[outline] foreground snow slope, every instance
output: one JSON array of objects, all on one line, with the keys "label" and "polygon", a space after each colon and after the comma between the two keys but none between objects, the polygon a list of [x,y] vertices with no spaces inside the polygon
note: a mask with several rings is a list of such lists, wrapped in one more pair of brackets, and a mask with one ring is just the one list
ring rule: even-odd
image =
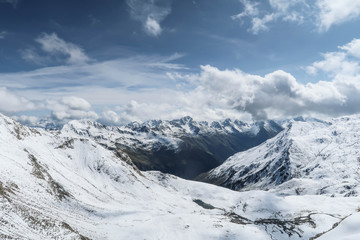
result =
[{"label": "foreground snow slope", "polygon": [[360,223],[360,213],[356,213],[356,214],[350,216],[345,219],[335,228],[333,230],[326,233],[319,237],[319,240],[337,240],[341,239],[342,240],[359,240],[360,238],[360,227],[359,229]]},{"label": "foreground snow slope", "polygon": [[0,239],[260,239],[306,239],[329,230],[344,217],[355,212],[358,205],[358,198],[352,197],[345,198],[341,197],[333,198],[326,196],[280,196],[276,194],[262,191],[236,192],[216,186],[184,180],[157,172],[141,172],[132,164],[130,159],[122,152],[112,152],[92,140],[54,134],[25,127],[0,114]]},{"label": "foreground snow slope", "polygon": [[237,190],[249,190],[256,189],[269,190],[285,194],[322,194],[336,196],[358,196],[360,189],[360,119],[359,115],[334,119],[328,122],[314,121],[303,122],[299,121],[294,121],[282,132],[275,137],[254,148],[234,155],[217,168],[201,176],[202,180]]}]

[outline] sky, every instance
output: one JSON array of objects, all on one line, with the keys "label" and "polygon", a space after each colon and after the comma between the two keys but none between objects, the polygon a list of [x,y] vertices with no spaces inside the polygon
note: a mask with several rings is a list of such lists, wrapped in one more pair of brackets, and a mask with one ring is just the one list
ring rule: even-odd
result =
[{"label": "sky", "polygon": [[197,120],[217,120],[232,118],[246,121],[287,118],[299,116],[332,117],[360,113],[360,0],[122,0],[0,0],[0,112],[27,124],[34,124],[44,118],[59,122],[87,118],[114,125],[153,119],[172,119],[190,116]]}]

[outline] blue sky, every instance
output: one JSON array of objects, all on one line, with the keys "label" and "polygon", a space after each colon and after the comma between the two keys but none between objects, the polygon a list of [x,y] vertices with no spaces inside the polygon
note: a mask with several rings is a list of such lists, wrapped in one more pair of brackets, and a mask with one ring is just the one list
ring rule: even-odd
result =
[{"label": "blue sky", "polygon": [[163,118],[168,119],[189,115],[198,120],[212,120],[228,118],[237,118],[245,120],[289,117],[301,115],[330,116],[358,113],[360,86],[359,79],[360,39],[360,0],[333,1],[329,0],[193,0],[101,0],[79,0],[75,1],[45,0],[1,0],[0,5],[0,111],[24,122],[33,123],[44,117],[59,121],[82,118],[89,118],[112,124]]}]

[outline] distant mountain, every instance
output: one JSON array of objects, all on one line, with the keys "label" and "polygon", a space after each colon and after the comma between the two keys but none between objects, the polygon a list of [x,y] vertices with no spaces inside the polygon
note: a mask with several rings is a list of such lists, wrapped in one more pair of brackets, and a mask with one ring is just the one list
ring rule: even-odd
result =
[{"label": "distant mountain", "polygon": [[291,121],[286,129],[273,138],[256,147],[236,154],[227,159],[222,165],[198,177],[199,180],[226,187],[235,190],[269,190],[286,194],[323,194],[335,196],[358,196],[360,192],[360,116],[352,116],[334,119],[330,121],[309,120]]},{"label": "distant mountain", "polygon": [[209,123],[204,121],[198,122],[189,117],[185,117],[180,119],[170,121],[154,120],[141,123],[134,122],[125,126],[117,127],[109,127],[96,122],[83,120],[79,121],[71,121],[62,128],[61,132],[66,135],[73,134],[73,136],[79,136],[93,139],[110,149],[117,149],[126,152],[140,170],[158,170],[166,173],[170,173],[183,178],[192,179],[201,173],[209,170],[218,166],[227,158],[237,152],[248,149],[257,145],[274,136],[284,128],[273,121],[258,122],[250,124],[242,122],[237,120],[233,121],[229,119],[222,121]]},{"label": "distant mountain", "polygon": [[[31,240],[54,239],[98,240],[137,239],[248,239],[257,240],[308,239],[325,233],[324,237],[336,230],[336,226],[343,226],[341,220],[356,212],[359,205],[358,198],[308,195],[300,196],[280,196],[276,193],[258,191],[238,192],[208,184],[184,180],[171,175],[153,171],[143,172],[136,167],[126,153],[118,149],[111,149],[88,137],[84,128],[77,133],[73,131],[65,132],[47,131],[40,129],[29,128],[0,114],[0,239],[22,239]],[[102,126],[94,123],[95,127],[86,130],[104,132]],[[99,141],[108,142],[108,135],[101,135]],[[353,223],[354,219],[349,218],[345,225]],[[84,129],[84,137],[79,136]],[[352,235],[351,231],[344,237]]]}]

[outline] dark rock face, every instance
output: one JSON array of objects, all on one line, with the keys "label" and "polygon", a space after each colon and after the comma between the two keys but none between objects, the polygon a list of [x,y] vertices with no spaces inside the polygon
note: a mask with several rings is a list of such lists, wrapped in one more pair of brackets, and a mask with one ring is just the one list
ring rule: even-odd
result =
[{"label": "dark rock face", "polygon": [[262,127],[256,136],[248,133],[235,132],[233,133],[215,133],[195,135],[186,135],[179,137],[181,141],[179,148],[175,150],[162,147],[150,150],[140,149],[122,148],[130,157],[138,168],[141,170],[157,170],[175,175],[187,179],[193,179],[200,174],[208,171],[220,165],[229,157],[238,152],[243,151],[258,145],[277,134],[277,133],[283,129],[279,126],[276,131],[269,131]]}]

